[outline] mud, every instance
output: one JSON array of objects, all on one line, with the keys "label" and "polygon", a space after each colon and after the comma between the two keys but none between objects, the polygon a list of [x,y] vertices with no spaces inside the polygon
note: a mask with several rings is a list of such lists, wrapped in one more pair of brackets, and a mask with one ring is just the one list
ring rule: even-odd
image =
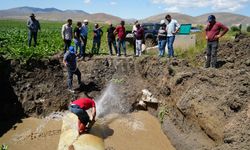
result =
[{"label": "mud", "polygon": [[[152,56],[145,56],[137,58],[127,57],[95,57],[91,58],[87,61],[78,61],[79,68],[82,73],[83,82],[83,86],[77,89],[78,93],[74,95],[66,92],[66,83],[67,73],[61,62],[61,56],[56,56],[48,60],[30,61],[26,64],[21,64],[17,61],[9,61],[9,65],[3,65],[5,60],[1,61],[1,66],[9,71],[9,76],[1,76],[1,88],[10,87],[5,93],[13,93],[1,99],[1,103],[5,104],[7,109],[1,112],[7,119],[17,114],[24,113],[29,116],[43,117],[54,111],[62,111],[67,109],[68,103],[79,95],[85,96],[98,97],[110,81],[117,85],[115,92],[119,93],[122,99],[121,103],[125,103],[131,107],[126,110],[118,113],[127,113],[135,110],[134,104],[141,99],[142,94],[141,89],[148,89],[160,102],[159,107],[164,109],[162,128],[164,132],[169,138],[173,146],[177,149],[199,149],[218,149],[222,150],[235,149],[250,149],[249,123],[250,119],[249,111],[250,107],[249,101],[250,85],[250,44],[249,46],[250,37],[243,35],[232,41],[221,42],[218,54],[218,69],[197,67],[193,67],[185,60],[171,60],[164,58],[160,59]],[[197,56],[197,60],[200,64],[204,63],[204,54]],[[148,111],[155,116],[159,113],[159,109],[155,110],[148,107]],[[10,108],[15,108],[12,113],[8,113]],[[5,128],[2,133],[6,132],[10,128]],[[74,85],[76,87],[77,83],[75,78]],[[7,101],[12,98],[15,101]],[[15,99],[10,97],[14,95]]]}]

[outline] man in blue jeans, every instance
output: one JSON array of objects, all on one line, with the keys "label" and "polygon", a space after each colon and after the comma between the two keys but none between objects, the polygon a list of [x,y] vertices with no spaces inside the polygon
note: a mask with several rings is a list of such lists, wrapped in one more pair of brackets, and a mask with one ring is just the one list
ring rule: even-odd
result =
[{"label": "man in blue jeans", "polygon": [[82,24],[81,22],[77,22],[77,25],[74,30],[74,40],[76,53],[76,55],[79,47],[79,57],[82,50],[81,41],[80,33],[81,31],[80,32]]},{"label": "man in blue jeans", "polygon": [[85,59],[84,58],[86,54],[86,48],[88,36],[88,20],[85,19],[82,24],[81,30],[81,34],[82,48],[80,52],[80,55],[81,59]]},{"label": "man in blue jeans", "polygon": [[38,30],[41,30],[39,21],[35,19],[35,15],[32,13],[30,16],[30,18],[27,22],[27,26],[29,30],[28,37],[28,44],[29,48],[31,45],[32,37],[34,40],[34,47],[36,47],[37,43],[37,34]]},{"label": "man in blue jeans", "polygon": [[165,16],[165,18],[168,22],[167,27],[167,37],[168,53],[168,57],[174,57],[174,50],[173,45],[175,38],[176,33],[179,31],[180,25],[175,19],[172,19],[172,18],[169,14]]},{"label": "man in blue jeans", "polygon": [[[95,122],[96,110],[96,105],[94,99],[88,98],[79,98],[71,103],[69,107],[69,110],[76,115],[77,115],[78,119],[78,131],[79,135],[84,134],[86,130],[89,130]],[[91,114],[90,117],[86,111],[91,108],[92,108]]]},{"label": "man in blue jeans", "polygon": [[77,63],[75,51],[73,46],[70,46],[68,51],[65,53],[64,57],[63,62],[65,66],[66,68],[67,66],[68,75],[68,79],[67,83],[68,87],[68,91],[72,93],[76,93],[75,92],[72,88],[73,74],[76,74],[78,79],[78,84],[80,88],[81,84],[81,73],[77,67]]},{"label": "man in blue jeans", "polygon": [[126,51],[126,44],[125,40],[126,36],[126,30],[124,26],[125,25],[125,21],[122,20],[120,24],[120,26],[117,26],[114,32],[115,36],[117,33],[118,37],[117,42],[118,49],[117,47],[118,51],[117,56],[121,56],[121,46],[122,46],[124,51],[124,55],[125,57],[127,56]]},{"label": "man in blue jeans", "polygon": [[157,34],[158,41],[159,53],[159,57],[163,57],[164,56],[166,43],[167,37],[167,31],[166,27],[165,20],[161,20],[160,24],[161,26],[158,31],[158,36]]}]

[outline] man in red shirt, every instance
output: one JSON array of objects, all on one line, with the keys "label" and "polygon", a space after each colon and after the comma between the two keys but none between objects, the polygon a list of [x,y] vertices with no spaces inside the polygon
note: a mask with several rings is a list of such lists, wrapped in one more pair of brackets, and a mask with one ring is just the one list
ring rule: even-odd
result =
[{"label": "man in red shirt", "polygon": [[121,45],[123,48],[124,52],[124,56],[126,56],[126,46],[125,42],[126,32],[124,25],[125,25],[125,21],[122,20],[120,24],[120,26],[117,26],[114,32],[115,35],[118,34],[118,41],[117,39],[118,51],[117,56],[121,56]]},{"label": "man in red shirt", "polygon": [[[78,116],[78,127],[79,135],[84,133],[86,130],[88,128],[92,128],[91,127],[95,121],[96,112],[96,108],[94,100],[89,98],[80,98],[74,101],[70,104],[69,109],[70,111]],[[90,119],[90,117],[86,111],[87,110],[89,109],[92,108],[92,119]],[[88,127],[86,126],[88,125]]]},{"label": "man in red shirt", "polygon": [[228,30],[228,28],[226,26],[219,22],[216,22],[216,19],[214,15],[210,15],[209,17],[208,15],[208,24],[206,28],[206,32],[207,46],[207,58],[205,66],[206,68],[210,67],[210,66],[214,68],[216,67],[217,57],[217,52],[219,40],[219,38],[223,36]]}]

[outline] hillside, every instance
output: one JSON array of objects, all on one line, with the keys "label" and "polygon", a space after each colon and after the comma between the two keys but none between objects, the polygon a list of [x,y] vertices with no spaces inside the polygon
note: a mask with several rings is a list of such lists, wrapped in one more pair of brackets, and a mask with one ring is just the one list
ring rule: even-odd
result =
[{"label": "hillside", "polygon": [[[174,19],[178,20],[179,23],[190,23],[195,22],[195,18],[191,16],[183,14],[177,13],[169,13]],[[160,22],[160,20],[164,19],[167,13],[164,13],[156,15],[143,19],[142,22]]]},{"label": "hillside", "polygon": [[[64,21],[68,19],[68,18],[72,18],[74,22],[75,21],[81,21],[85,19],[87,19],[91,21],[92,22],[104,22],[111,21],[114,23],[119,23],[122,18],[113,15],[102,13],[97,13],[91,14],[81,10],[61,10],[54,8],[45,8],[45,9],[30,7],[16,7],[18,8],[13,8],[5,10],[0,10],[0,19],[27,19],[28,17],[31,13],[35,13],[38,19],[44,20],[59,21]],[[250,24],[250,17],[237,14],[222,12],[218,12],[220,13],[213,13],[217,18],[217,20],[227,25],[238,24],[238,23],[245,24]],[[184,14],[178,13],[168,13],[175,19],[180,23],[205,24],[207,19],[207,16],[211,14],[212,13],[205,14],[198,16],[195,17]],[[159,14],[140,20],[142,22],[160,22],[160,20],[164,19],[167,13],[168,12]],[[127,23],[128,22],[131,23],[135,21],[135,19],[125,19]]]},{"label": "hillside", "polygon": [[[229,25],[242,23],[240,24],[249,24],[250,22],[250,17],[245,16],[237,14],[222,12],[218,13],[213,13],[216,17],[218,21],[222,22],[224,24]],[[195,17],[195,20],[197,24],[202,24],[206,21],[207,15],[208,17],[211,13],[207,14],[206,14],[199,16]]]},{"label": "hillside", "polygon": [[[179,23],[184,23],[201,24],[206,24],[207,17],[211,14],[213,14],[216,16],[217,20],[227,25],[238,24],[238,23],[245,24],[250,24],[250,17],[245,16],[237,14],[221,12],[217,13],[211,13],[205,14],[195,17],[193,17],[188,15],[177,13],[169,13],[174,19],[178,20]],[[144,22],[160,22],[160,20],[165,18],[165,15],[168,13],[163,13],[158,15],[152,16],[142,20]]]},{"label": "hillside", "polygon": [[118,23],[121,19],[121,18],[107,14],[103,13],[90,14],[86,12],[79,10],[61,10],[54,8],[45,8],[45,9],[29,7],[16,7],[18,8],[14,8],[5,10],[0,10],[0,19],[27,19],[30,14],[34,12],[37,17],[37,19],[45,20],[58,21],[64,21],[70,18],[76,21],[82,21],[85,19],[87,19],[92,22],[105,22],[110,21]]}]

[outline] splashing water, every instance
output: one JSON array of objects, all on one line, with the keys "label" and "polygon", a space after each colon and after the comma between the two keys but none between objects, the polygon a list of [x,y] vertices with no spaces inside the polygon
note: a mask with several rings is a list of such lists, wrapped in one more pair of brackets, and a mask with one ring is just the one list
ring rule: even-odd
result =
[{"label": "splashing water", "polygon": [[97,117],[100,118],[101,118],[109,114],[116,113],[125,113],[129,112],[130,108],[130,107],[123,97],[122,96],[119,91],[120,90],[118,85],[111,82],[110,82],[104,90],[101,95],[97,100],[96,102],[97,112]]}]

